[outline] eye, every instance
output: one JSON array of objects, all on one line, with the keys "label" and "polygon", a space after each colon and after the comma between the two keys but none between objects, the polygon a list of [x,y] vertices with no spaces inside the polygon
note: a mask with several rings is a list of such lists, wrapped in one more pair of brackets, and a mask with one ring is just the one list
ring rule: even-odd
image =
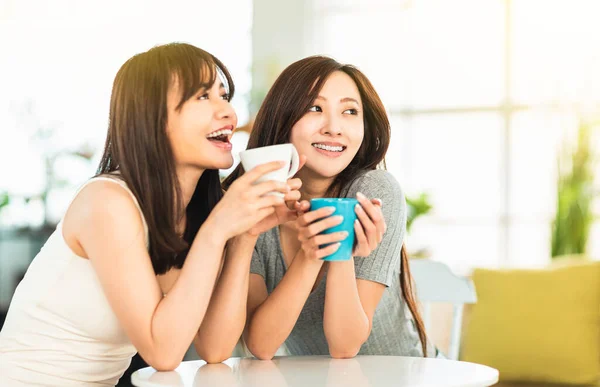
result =
[{"label": "eye", "polygon": [[343,114],[357,115],[359,110],[351,108],[353,109],[348,109],[343,112]]},{"label": "eye", "polygon": [[209,98],[208,93],[202,93],[204,94],[199,95],[197,99],[200,100],[205,100]]},{"label": "eye", "polygon": [[320,107],[316,105],[312,106],[309,109],[310,112],[322,112],[322,111],[321,107]]},{"label": "eye", "polygon": [[229,93],[225,93],[221,95],[221,97],[224,101],[225,100],[229,101],[230,99],[230,95]]}]

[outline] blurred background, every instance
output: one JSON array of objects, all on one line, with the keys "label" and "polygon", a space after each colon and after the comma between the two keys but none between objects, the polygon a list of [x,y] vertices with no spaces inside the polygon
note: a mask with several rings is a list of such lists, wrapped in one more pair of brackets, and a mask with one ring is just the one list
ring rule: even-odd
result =
[{"label": "blurred background", "polygon": [[[407,196],[411,212],[407,244],[413,255],[445,262],[455,273],[467,275],[475,268],[538,268],[550,263],[554,255],[579,254],[600,258],[599,188],[600,116],[600,2],[593,0],[308,0],[155,1],[0,0],[0,263],[0,309],[5,310],[21,276],[62,215],[77,187],[95,173],[106,134],[111,83],[119,67],[131,56],[159,44],[177,41],[192,43],[215,54],[229,67],[237,86],[233,102],[244,130],[251,130],[250,121],[275,77],[290,63],[308,55],[325,54],[360,68],[371,79],[386,105],[392,124],[392,141],[387,159],[388,170],[397,177]],[[236,133],[234,153],[244,149],[247,132]]]}]

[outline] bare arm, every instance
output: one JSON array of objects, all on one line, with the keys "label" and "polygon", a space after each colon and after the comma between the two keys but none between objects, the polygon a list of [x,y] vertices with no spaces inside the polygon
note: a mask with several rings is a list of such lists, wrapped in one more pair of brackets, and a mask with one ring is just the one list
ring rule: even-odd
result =
[{"label": "bare arm", "polygon": [[[297,221],[302,228],[298,238],[303,241],[302,247],[294,258],[283,278],[269,297],[264,280],[260,275],[252,274],[250,280],[248,307],[248,323],[245,335],[245,339],[249,349],[257,357],[261,359],[271,359],[290,334],[303,308],[321,269],[323,262],[321,258],[334,252],[339,248],[339,244],[332,242],[337,242],[345,237],[339,233],[326,235],[321,235],[311,239],[305,236],[311,233],[314,235],[325,229],[335,226],[342,221],[339,217],[330,217],[324,220],[318,220],[332,214],[333,209],[323,208],[300,216]],[[325,248],[319,249],[320,245],[333,243]]]},{"label": "bare arm", "polygon": [[208,363],[218,363],[228,358],[231,354],[244,328],[246,317],[246,307],[249,282],[250,260],[256,241],[256,236],[244,235],[231,240],[227,249],[222,270],[205,317],[194,340],[194,345],[199,356]]},{"label": "bare arm", "polygon": [[274,211],[274,205],[281,204],[282,199],[274,196],[262,197],[266,193],[272,191],[288,191],[284,183],[269,182],[253,184],[260,176],[281,167],[281,163],[275,162],[257,167],[238,180],[235,185],[215,207],[196,235],[178,279],[167,296],[163,298],[146,248],[142,219],[130,195],[120,186],[112,182],[95,182],[82,190],[67,213],[65,221],[72,225],[76,241],[82,248],[95,270],[110,305],[128,336],[142,357],[152,366],[160,370],[172,370],[179,364],[199,328],[207,309],[221,263],[224,247],[227,240],[248,230]]},{"label": "bare arm", "polygon": [[[246,321],[247,302],[249,285],[250,266],[253,250],[259,235],[263,232],[285,222],[296,220],[298,213],[294,210],[290,210],[286,205],[276,206],[275,212],[267,217],[256,225],[248,232],[229,240],[223,267],[214,292],[205,318],[194,340],[195,347],[200,357],[209,363],[220,363],[229,357],[242,334]],[[284,195],[284,200],[292,205],[300,198],[300,191],[301,181],[297,179],[290,179],[287,183],[290,190]]]},{"label": "bare arm", "polygon": [[[152,366],[159,370],[173,370],[182,359],[205,313],[219,268],[225,240],[206,223],[201,227],[192,245],[178,280],[167,296],[163,298],[146,247],[141,217],[128,193],[116,184],[108,182],[98,182],[86,187],[74,204],[82,211],[73,215],[75,224],[79,224],[77,238],[94,268],[108,300],[123,328],[142,357]],[[103,207],[106,202],[111,203],[109,208]],[[198,305],[194,309],[188,305]]]},{"label": "bare arm", "polygon": [[[356,279],[354,264],[354,260],[359,258],[353,258],[348,261],[342,262],[335,262],[330,265],[327,281],[324,316],[324,330],[331,356],[335,358],[348,358],[356,356],[362,345],[368,338],[370,334],[375,310],[385,290],[385,285],[371,281]],[[358,220],[354,227],[358,244],[354,252],[354,256],[367,256],[375,249],[381,241],[386,228],[385,220],[381,211],[381,203],[377,201],[370,201],[362,195],[357,194],[360,204],[356,209]]]},{"label": "bare arm", "polygon": [[385,289],[384,285],[370,281],[356,279],[353,259],[348,261],[332,263],[329,268],[327,279],[324,316],[324,330],[331,356],[335,358],[350,358],[356,356],[364,342],[368,339],[372,327],[373,315]]},{"label": "bare arm", "polygon": [[250,285],[248,297],[248,322],[244,337],[250,352],[261,360],[270,360],[275,354],[277,350],[285,341],[291,332],[310,293],[322,265],[322,261],[307,260],[301,250],[296,256],[282,280],[269,297],[264,278],[257,274],[250,274]]}]

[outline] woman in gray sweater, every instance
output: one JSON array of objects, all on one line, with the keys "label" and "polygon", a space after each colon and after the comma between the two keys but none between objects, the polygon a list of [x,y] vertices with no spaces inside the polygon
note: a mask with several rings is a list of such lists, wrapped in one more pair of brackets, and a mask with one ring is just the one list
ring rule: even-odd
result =
[{"label": "woman in gray sweater", "polygon": [[[346,358],[361,354],[383,355],[434,356],[435,349],[427,340],[413,295],[407,257],[403,245],[406,223],[406,205],[403,193],[394,177],[386,171],[378,168],[383,162],[390,141],[390,125],[382,102],[368,79],[353,66],[340,64],[331,58],[316,56],[303,59],[287,67],[274,83],[259,111],[249,141],[248,149],[289,142],[308,160],[296,176],[302,180],[302,202],[290,203],[298,213],[298,218],[261,234],[256,244],[252,260],[247,305],[247,320],[244,339],[251,352],[260,359],[270,359],[283,343],[291,355],[330,355],[336,358]],[[346,236],[342,232],[319,236],[320,232],[342,222],[325,209],[310,211],[309,199],[321,197],[340,197],[357,198],[356,246],[350,261],[326,262],[321,259],[335,251]],[[225,182],[225,188],[243,173],[240,166]]]}]

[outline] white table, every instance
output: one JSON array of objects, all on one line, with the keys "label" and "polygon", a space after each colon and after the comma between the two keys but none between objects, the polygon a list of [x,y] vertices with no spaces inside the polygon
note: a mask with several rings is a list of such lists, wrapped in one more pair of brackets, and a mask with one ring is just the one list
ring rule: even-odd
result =
[{"label": "white table", "polygon": [[497,383],[499,374],[497,370],[486,366],[471,363],[439,359],[389,356],[361,356],[351,359],[333,359],[327,356],[304,356],[300,357],[279,357],[269,361],[262,361],[251,358],[231,358],[220,364],[209,365],[202,361],[192,361],[184,362],[173,372],[158,372],[150,367],[137,370],[131,377],[132,385],[140,387],[185,386],[220,386],[224,387],[239,386],[283,387],[306,386],[374,386],[449,387],[487,387]]}]

